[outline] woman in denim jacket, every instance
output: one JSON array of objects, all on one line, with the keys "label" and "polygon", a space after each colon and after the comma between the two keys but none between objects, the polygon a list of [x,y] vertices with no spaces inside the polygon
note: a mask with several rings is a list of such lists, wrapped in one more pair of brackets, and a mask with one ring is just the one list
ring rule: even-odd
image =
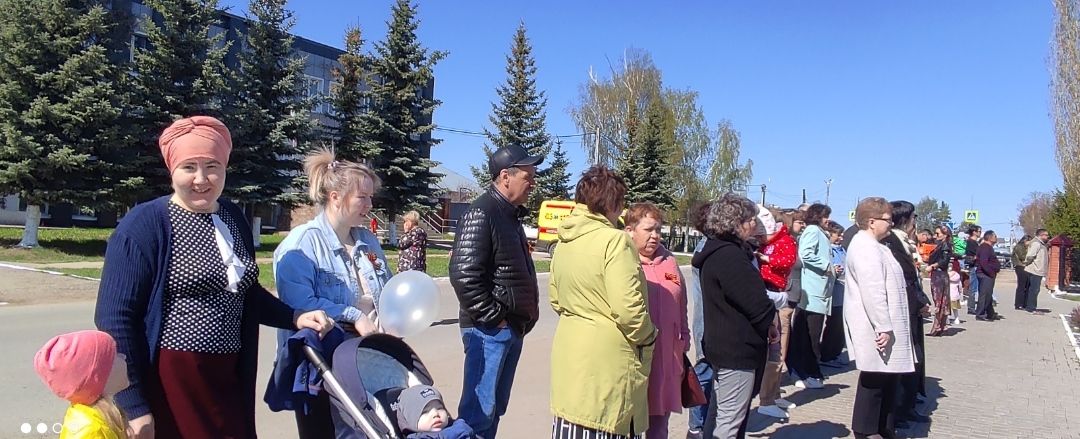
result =
[{"label": "woman in denim jacket", "polygon": [[[285,303],[299,310],[323,310],[351,334],[363,336],[380,331],[376,312],[381,290],[392,274],[377,237],[364,226],[372,205],[372,198],[380,183],[378,176],[364,164],[336,160],[332,152],[322,150],[310,154],[305,161],[305,170],[309,180],[309,195],[322,211],[311,221],[293,229],[274,252],[274,272],[279,297]],[[334,437],[328,398],[324,392],[309,405],[309,413],[296,412],[297,424],[300,437]],[[278,341],[283,344],[294,332],[281,329]]]}]

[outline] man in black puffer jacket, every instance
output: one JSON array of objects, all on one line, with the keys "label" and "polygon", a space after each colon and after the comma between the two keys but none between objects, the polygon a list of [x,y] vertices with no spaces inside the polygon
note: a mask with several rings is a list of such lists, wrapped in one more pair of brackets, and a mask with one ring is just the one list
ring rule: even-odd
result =
[{"label": "man in black puffer jacket", "polygon": [[449,269],[451,282],[460,303],[459,318],[465,354],[463,391],[459,406],[459,417],[472,427],[478,437],[488,439],[496,437],[499,419],[505,413],[524,337],[539,319],[536,271],[519,218],[527,213],[523,207],[535,185],[536,167],[544,158],[531,156],[520,146],[512,145],[498,149],[489,159],[489,171],[492,177],[492,185],[487,192],[475,200],[459,222]]}]

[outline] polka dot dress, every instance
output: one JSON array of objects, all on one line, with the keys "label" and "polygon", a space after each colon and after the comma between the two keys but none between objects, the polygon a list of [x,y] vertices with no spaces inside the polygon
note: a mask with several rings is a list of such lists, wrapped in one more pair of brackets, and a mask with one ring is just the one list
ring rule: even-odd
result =
[{"label": "polka dot dress", "polygon": [[[246,267],[236,293],[225,290],[228,283],[225,266],[215,238],[215,228],[211,214],[190,212],[171,202],[168,209],[171,226],[172,245],[164,303],[163,327],[160,348],[180,351],[223,354],[240,352],[240,333],[243,310],[244,292],[258,279],[258,268],[253,257],[243,245],[234,245],[234,252]],[[219,209],[218,214],[235,238],[241,236],[236,219],[225,210]]]}]

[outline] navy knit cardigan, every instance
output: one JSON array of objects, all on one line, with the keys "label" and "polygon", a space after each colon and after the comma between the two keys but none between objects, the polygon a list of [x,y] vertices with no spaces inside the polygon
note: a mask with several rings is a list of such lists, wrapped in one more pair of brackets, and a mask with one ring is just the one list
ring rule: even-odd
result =
[{"label": "navy knit cardigan", "polygon": [[[172,245],[168,211],[169,195],[136,206],[122,220],[108,241],[95,315],[96,326],[116,339],[119,352],[126,355],[131,386],[115,395],[116,402],[130,420],[151,413],[145,390],[156,370],[157,354],[163,319],[163,301],[168,274],[168,263]],[[235,422],[246,422],[249,431],[255,432],[255,384],[257,367],[259,324],[294,330],[295,312],[256,282],[244,292],[245,296],[241,329],[241,347],[237,371],[242,388],[234,390],[244,396],[247,418]],[[254,256],[251,231],[245,221],[237,221],[241,235],[235,238]],[[246,218],[236,205],[225,200],[218,200],[221,206],[238,219]]]}]

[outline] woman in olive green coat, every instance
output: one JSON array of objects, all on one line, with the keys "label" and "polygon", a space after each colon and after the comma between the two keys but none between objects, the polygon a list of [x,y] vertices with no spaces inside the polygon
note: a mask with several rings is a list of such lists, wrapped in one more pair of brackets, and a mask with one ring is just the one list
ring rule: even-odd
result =
[{"label": "woman in olive green coat", "polygon": [[570,216],[563,220],[558,230],[559,242],[552,258],[549,295],[552,307],[560,317],[552,348],[551,407],[554,417],[553,438],[587,437],[599,432],[620,437],[638,436],[648,428],[647,379],[650,372],[652,348],[656,332],[647,312],[647,289],[636,251],[628,234],[615,226],[623,208],[626,186],[612,171],[602,167],[594,167],[584,173],[575,190],[576,206]]}]

